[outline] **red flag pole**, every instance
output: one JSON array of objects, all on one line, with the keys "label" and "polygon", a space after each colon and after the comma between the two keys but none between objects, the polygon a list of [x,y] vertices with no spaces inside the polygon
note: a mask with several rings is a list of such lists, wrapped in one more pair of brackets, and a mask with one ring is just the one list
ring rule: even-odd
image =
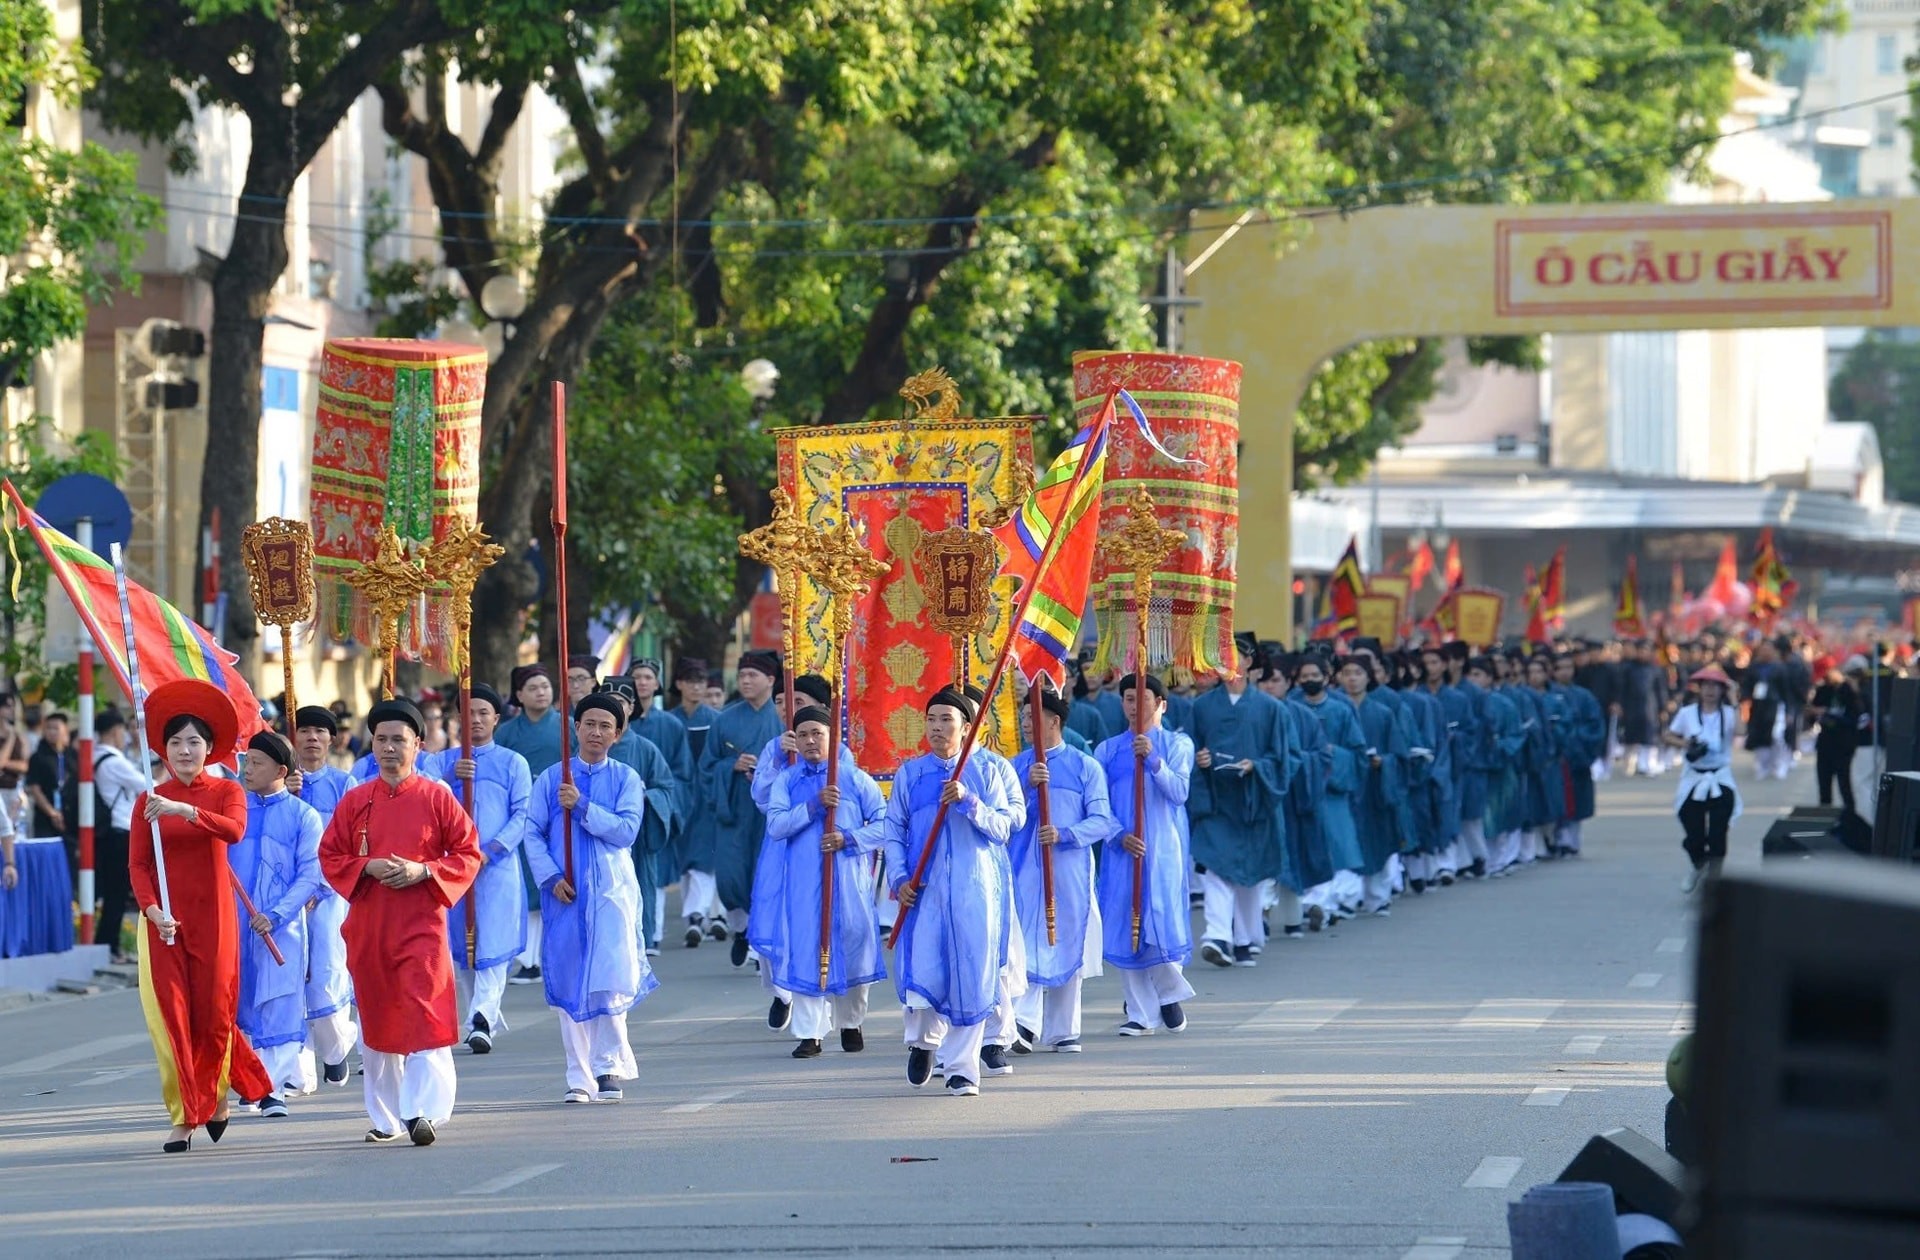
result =
[{"label": "red flag pole", "polygon": [[[572,787],[571,750],[571,703],[566,687],[569,665],[568,601],[566,572],[567,492],[566,424],[565,417],[566,399],[564,382],[555,381],[550,384],[553,436],[553,495],[552,524],[555,546],[552,563],[556,598],[558,651],[560,659],[561,747],[561,783]],[[569,886],[574,886],[573,813],[568,810],[563,812],[564,876]]]},{"label": "red flag pole", "polygon": [[[1055,892],[1052,859],[1052,846],[1040,843],[1039,850],[1048,941],[1049,946],[1057,945]],[[1045,711],[1039,678],[1029,687],[1030,717],[1034,750],[1034,764],[1044,769],[1048,765],[1043,720]],[[1036,790],[1040,828],[1051,827],[1050,783],[1040,783]],[[1036,831],[1036,843],[1040,834]]]},{"label": "red flag pole", "polygon": [[[949,782],[958,782],[966,766],[1012,655],[1017,633],[1066,532],[1054,528],[1031,579],[1022,590],[985,690],[983,700],[970,725]],[[949,808],[943,800],[936,812],[927,839],[906,886],[917,893],[921,887],[935,845],[944,825]],[[887,941],[888,949],[896,945],[913,907],[902,905]],[[1102,432],[1111,423],[1118,391],[1110,391],[1096,424]],[[1083,457],[1065,496],[1064,502],[1071,502],[1085,475],[1088,461]],[[1089,438],[1089,451],[1100,439],[1101,433],[1097,432]]]}]

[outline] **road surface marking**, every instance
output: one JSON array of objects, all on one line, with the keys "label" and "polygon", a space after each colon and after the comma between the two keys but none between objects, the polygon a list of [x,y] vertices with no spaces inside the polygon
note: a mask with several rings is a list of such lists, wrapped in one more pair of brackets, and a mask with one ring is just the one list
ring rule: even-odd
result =
[{"label": "road surface marking", "polygon": [[1569,1088],[1537,1086],[1524,1101],[1523,1106],[1556,1107],[1562,1104],[1570,1092]]},{"label": "road surface marking", "polygon": [[1628,988],[1649,989],[1657,986],[1663,978],[1662,973],[1637,973],[1627,983]]},{"label": "road surface marking", "polygon": [[150,1038],[146,1032],[135,1034],[124,1034],[81,1043],[67,1048],[0,1066],[0,1077],[28,1074],[60,1069],[85,1060],[96,1058],[135,1046],[150,1044]]},{"label": "road surface marking", "polygon": [[1675,954],[1685,952],[1686,942],[1685,938],[1664,938],[1658,945],[1656,952],[1661,953],[1670,953]]},{"label": "road surface marking", "polygon": [[1584,1056],[1596,1053],[1605,1040],[1605,1036],[1583,1036],[1572,1039],[1565,1049],[1564,1054],[1568,1056]]},{"label": "road surface marking", "polygon": [[496,1194],[561,1168],[561,1163],[547,1163],[526,1166],[509,1172],[490,1180],[460,1191],[460,1195],[475,1196]]},{"label": "road surface marking", "polygon": [[1488,999],[1480,1003],[1455,1025],[1455,1031],[1536,1031],[1548,1022],[1562,1005],[1562,1000],[1522,999]]},{"label": "road surface marking", "polygon": [[102,1071],[91,1077],[79,1082],[77,1088],[89,1088],[103,1085],[124,1079],[139,1074],[156,1070],[155,1064],[142,1064],[129,1067]]},{"label": "road surface marking", "polygon": [[689,1114],[699,1112],[714,1104],[728,1100],[744,1092],[744,1089],[734,1089],[703,1095],[689,1102],[675,1105],[666,1109],[666,1114]]},{"label": "road surface marking", "polygon": [[1402,1260],[1456,1260],[1463,1252],[1466,1241],[1465,1237],[1421,1237],[1415,1246],[1405,1253]]},{"label": "road surface marking", "polygon": [[1236,1031],[1289,1032],[1311,1032],[1317,1030],[1358,1004],[1358,1000],[1338,1000],[1290,999],[1276,1002],[1237,1027]]},{"label": "road surface marking", "polygon": [[1505,1189],[1510,1185],[1525,1161],[1520,1157],[1495,1156],[1484,1158],[1464,1183],[1464,1188],[1480,1188]]}]

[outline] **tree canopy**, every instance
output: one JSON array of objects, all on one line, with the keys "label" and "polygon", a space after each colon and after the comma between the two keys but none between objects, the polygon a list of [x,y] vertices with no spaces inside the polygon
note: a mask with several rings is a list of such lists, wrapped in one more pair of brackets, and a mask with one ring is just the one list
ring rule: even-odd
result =
[{"label": "tree canopy", "polygon": [[1903,334],[1872,329],[1848,352],[1829,384],[1829,409],[1833,420],[1847,422],[1863,421],[1874,426],[1881,454],[1887,497],[1909,502],[1920,502],[1920,343]]}]

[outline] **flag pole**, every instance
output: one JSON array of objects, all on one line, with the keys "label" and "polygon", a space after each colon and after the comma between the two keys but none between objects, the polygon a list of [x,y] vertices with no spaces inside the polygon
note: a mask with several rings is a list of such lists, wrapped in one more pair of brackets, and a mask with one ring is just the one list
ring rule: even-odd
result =
[{"label": "flag pole", "polygon": [[[556,380],[550,385],[553,437],[553,490],[552,525],[555,547],[552,563],[555,589],[557,620],[557,646],[559,655],[561,720],[560,724],[561,784],[573,786],[571,737],[572,703],[567,693],[567,680],[570,668],[566,558],[567,511],[566,396],[564,383]],[[564,877],[569,886],[576,888],[573,849],[573,812],[569,809],[562,812],[564,854]]]},{"label": "flag pole", "polygon": [[[1047,937],[1049,946],[1057,945],[1055,888],[1051,846],[1041,841],[1038,845],[1040,858]],[[1045,742],[1043,697],[1040,678],[1035,678],[1029,688],[1030,717],[1034,754],[1034,765],[1044,770],[1047,766],[1047,754]],[[1051,828],[1050,782],[1044,781],[1036,785],[1036,796],[1039,818],[1039,828]],[[1036,829],[1035,840],[1040,842],[1040,832]]]},{"label": "flag pole", "polygon": [[[1011,658],[1018,631],[1067,531],[1055,529],[1050,534],[1035,571],[1022,590],[997,655],[980,707],[972,719],[949,782],[958,782],[966,766]],[[925,843],[906,886],[917,894],[923,884],[926,870],[950,808],[944,800],[937,809]],[[1119,390],[1110,392],[1096,422],[1097,431],[1089,437],[1089,450],[1100,441],[1105,429],[1112,421]],[[888,949],[895,946],[914,907],[903,903],[887,941]],[[1089,461],[1083,458],[1068,488],[1064,501],[1071,502],[1084,479]]]}]

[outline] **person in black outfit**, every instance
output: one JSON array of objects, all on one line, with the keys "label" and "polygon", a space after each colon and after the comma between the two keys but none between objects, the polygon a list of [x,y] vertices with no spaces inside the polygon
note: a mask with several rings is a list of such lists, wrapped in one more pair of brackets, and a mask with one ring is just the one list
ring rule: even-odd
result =
[{"label": "person in black outfit", "polygon": [[66,753],[68,741],[68,720],[66,714],[57,712],[46,715],[41,724],[41,741],[29,758],[26,779],[28,795],[33,807],[29,835],[36,838],[63,837],[66,831],[63,803],[71,772]]},{"label": "person in black outfit", "polygon": [[1829,662],[1825,675],[1813,693],[1811,707],[1818,725],[1815,746],[1818,801],[1823,806],[1831,805],[1836,784],[1843,807],[1850,813],[1858,813],[1851,775],[1851,766],[1858,744],[1864,710],[1859,693],[1840,671]]}]

